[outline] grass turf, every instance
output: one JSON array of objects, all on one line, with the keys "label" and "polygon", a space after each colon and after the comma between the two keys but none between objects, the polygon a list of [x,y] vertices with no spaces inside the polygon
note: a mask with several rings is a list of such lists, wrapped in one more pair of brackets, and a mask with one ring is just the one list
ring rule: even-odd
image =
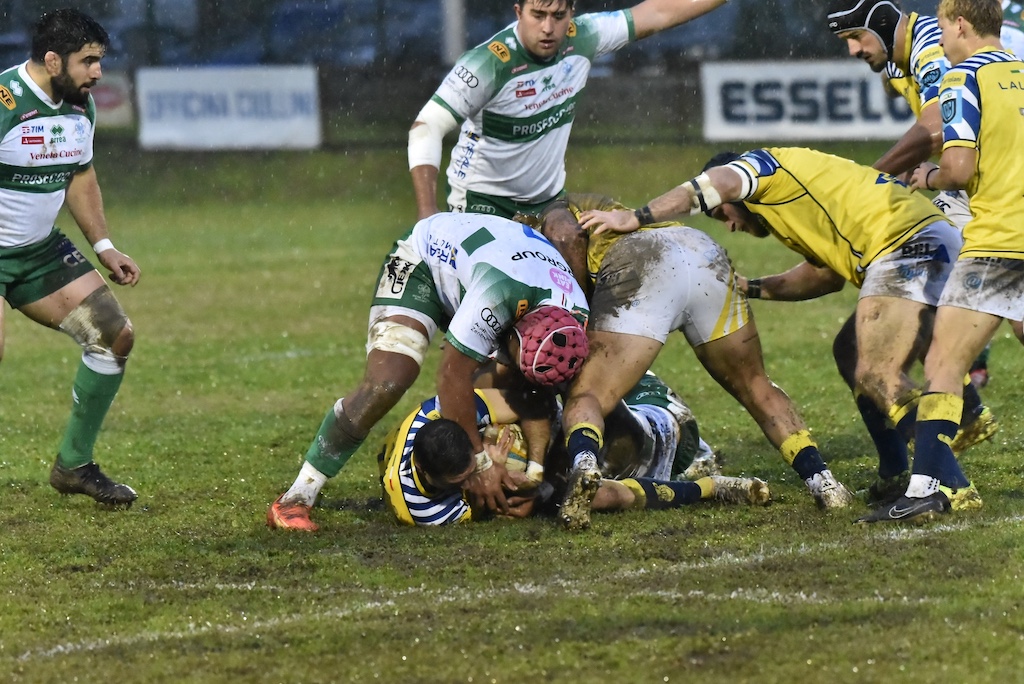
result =
[{"label": "grass turf", "polygon": [[[692,404],[707,440],[725,454],[727,474],[768,478],[775,500],[765,510],[709,505],[674,511],[596,516],[591,532],[569,536],[550,520],[498,521],[442,530],[399,529],[379,503],[373,450],[386,430],[434,388],[435,349],[415,387],[322,495],[317,536],[282,535],[263,526],[267,504],[290,484],[325,410],[361,376],[368,299],[382,256],[414,215],[402,150],[317,153],[142,155],[124,149],[104,152],[101,140],[98,165],[116,245],[137,258],[144,276],[135,290],[116,289],[135,325],[138,337],[126,379],[97,446],[98,463],[139,490],[141,499],[128,511],[109,511],[82,497],[60,498],[45,482],[67,414],[78,350],[68,339],[7,310],[6,352],[0,375],[0,516],[0,680],[15,682],[84,681],[173,682],[352,682],[685,681],[773,682],[1016,681],[1024,645],[1024,539],[1020,424],[1022,356],[1007,327],[999,330],[990,361],[993,379],[984,396],[1003,423],[997,438],[968,452],[963,463],[985,497],[985,510],[921,528],[858,528],[849,523],[861,510],[823,515],[746,414],[701,370],[681,336],[671,339],[654,368]],[[753,302],[770,374],[797,401],[837,476],[853,488],[865,488],[873,474],[872,446],[831,361],[831,338],[856,301],[850,290],[805,304]],[[574,147],[569,162],[570,188],[611,193],[633,205],[695,174],[711,147]],[[740,272],[753,276],[779,272],[800,258],[771,241],[729,235],[700,216],[693,222],[727,246]],[[836,146],[835,151],[870,162],[881,150]]]}]

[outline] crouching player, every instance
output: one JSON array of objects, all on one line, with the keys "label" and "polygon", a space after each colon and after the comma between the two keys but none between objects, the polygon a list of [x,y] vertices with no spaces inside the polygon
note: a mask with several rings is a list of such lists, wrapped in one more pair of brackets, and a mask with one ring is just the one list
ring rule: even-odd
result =
[{"label": "crouching player", "polygon": [[[699,436],[693,415],[679,397],[652,374],[647,374],[609,419],[609,431],[602,463],[605,474],[592,504],[593,510],[610,511],[675,508],[705,500],[766,505],[771,497],[767,483],[759,479],[721,476],[713,451]],[[400,522],[411,525],[442,525],[478,519],[483,512],[472,510],[462,487],[473,472],[473,452],[469,437],[457,424],[440,417],[436,397],[426,400],[388,436],[378,458],[385,501]],[[565,488],[569,462],[564,450],[548,449],[549,444],[562,445],[562,438],[539,445],[523,439],[522,433],[512,427],[490,428],[512,424],[519,418],[507,392],[476,389],[477,418],[489,457],[505,465],[518,488],[510,496],[510,515],[523,518],[557,500],[556,490]],[[696,481],[669,479],[696,475]],[[550,416],[557,426],[557,412]]]}]

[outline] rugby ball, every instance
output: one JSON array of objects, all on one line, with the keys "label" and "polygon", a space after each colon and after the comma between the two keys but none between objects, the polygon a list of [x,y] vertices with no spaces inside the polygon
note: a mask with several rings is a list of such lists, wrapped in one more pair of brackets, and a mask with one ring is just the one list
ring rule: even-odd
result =
[{"label": "rugby ball", "polygon": [[520,426],[516,423],[509,424],[491,424],[481,430],[482,439],[488,444],[497,444],[502,434],[507,429],[512,431],[512,443],[505,466],[508,471],[515,472],[525,472],[528,463],[527,452],[527,444]]}]

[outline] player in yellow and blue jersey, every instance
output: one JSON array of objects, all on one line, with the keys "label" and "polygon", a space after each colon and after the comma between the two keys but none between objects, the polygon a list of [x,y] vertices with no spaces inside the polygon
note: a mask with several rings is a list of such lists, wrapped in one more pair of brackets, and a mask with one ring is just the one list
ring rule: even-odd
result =
[{"label": "player in yellow and blue jersey", "polygon": [[[872,165],[875,169],[901,177],[942,150],[942,121],[937,104],[941,77],[950,66],[940,44],[941,34],[936,17],[903,12],[890,0],[833,0],[827,17],[830,30],[846,42],[850,54],[863,60],[876,72],[881,72],[887,90],[904,98],[916,117],[916,122],[889,151]],[[979,441],[991,437],[997,429],[997,422],[990,409],[981,404],[975,388],[986,386],[989,380],[988,359],[990,350],[987,345],[971,366],[970,379],[974,386],[965,389],[965,398],[978,416],[971,424],[972,438]],[[1024,36],[1019,27],[1021,6],[1004,0],[1004,17],[999,37],[1005,49],[1024,56]],[[951,222],[962,230],[971,217],[967,194],[959,190],[945,190],[936,195],[934,202],[947,216]],[[1012,322],[1019,337],[1024,337],[1020,322]]]},{"label": "player in yellow and blue jersey", "polygon": [[939,83],[949,64],[939,44],[939,32],[936,17],[902,12],[893,0],[835,0],[830,4],[827,16],[828,28],[846,43],[850,55],[865,61],[875,73],[881,73],[887,89],[904,97],[916,117],[916,122],[872,167],[897,176],[906,172],[940,151],[941,119],[937,105]]},{"label": "player in yellow and blue jersey", "polygon": [[961,378],[1003,319],[1024,319],[1024,204],[1024,161],[1018,153],[1024,144],[1024,63],[1002,49],[999,38],[1003,12],[998,0],[942,0],[937,8],[943,48],[953,66],[943,79],[940,95],[944,142],[940,165],[924,164],[913,173],[912,186],[918,189],[967,189],[973,217],[964,230],[964,244],[940,300],[924,371],[925,383],[917,414],[914,469],[906,493],[893,504],[878,508],[860,522],[928,521],[956,509],[952,502],[974,500],[974,489],[949,446],[963,407]]},{"label": "player in yellow and blue jersey", "polygon": [[791,301],[808,299],[837,291],[848,281],[861,290],[857,308],[838,336],[834,348],[841,374],[854,391],[857,404],[879,453],[878,479],[869,490],[869,498],[883,500],[898,497],[909,479],[909,461],[905,442],[913,435],[914,411],[920,391],[907,372],[924,351],[919,340],[928,329],[933,311],[961,244],[960,232],[924,197],[914,194],[895,178],[849,160],[804,148],[767,148],[739,154],[725,153],[712,160],[700,175],[657,198],[637,212],[585,212],[581,224],[602,232],[635,230],[639,224],[703,210],[737,230],[759,237],[774,236],[806,260],[783,274],[740,282],[748,297]]},{"label": "player in yellow and blue jersey", "polygon": [[[653,509],[674,508],[707,500],[734,503],[765,504],[771,496],[767,484],[756,478],[721,477],[716,465],[708,470],[710,447],[699,438],[692,413],[672,390],[653,374],[647,374],[631,393],[614,419],[608,452],[602,455],[605,476],[593,506],[596,510]],[[378,457],[383,494],[388,507],[401,524],[435,526],[471,521],[486,513],[473,510],[463,489],[474,468],[473,451],[467,433],[457,424],[441,417],[436,397],[431,397],[409,414],[387,437]],[[509,497],[518,504],[511,509],[513,517],[522,517],[539,509],[556,487],[563,488],[565,457],[555,448],[548,461],[554,461],[552,468],[535,467],[537,457],[546,458],[547,440],[540,444],[524,438],[516,456],[527,460],[524,473],[508,467],[519,486]],[[489,454],[497,463],[511,459],[509,438],[502,435],[495,441],[487,439],[487,426],[521,424],[507,392],[480,388],[476,392],[477,419]],[[548,419],[557,423],[558,411],[551,410]],[[682,475],[683,460],[692,464]]]},{"label": "player in yellow and blue jersey", "polygon": [[[795,403],[766,373],[757,328],[743,293],[738,288],[733,267],[724,249],[703,232],[673,221],[628,236],[599,234],[581,238],[593,280],[592,307],[588,338],[602,359],[585,365],[569,389],[563,421],[572,467],[569,487],[562,504],[562,519],[568,529],[585,529],[589,524],[589,498],[596,494],[599,477],[596,460],[604,446],[605,419],[653,363],[673,331],[681,332],[708,373],[746,409],[768,440],[804,482],[819,508],[840,509],[852,503],[853,495],[831,473]],[[603,195],[568,195],[571,210],[584,216],[591,209],[619,209],[633,217],[620,203]]]}]

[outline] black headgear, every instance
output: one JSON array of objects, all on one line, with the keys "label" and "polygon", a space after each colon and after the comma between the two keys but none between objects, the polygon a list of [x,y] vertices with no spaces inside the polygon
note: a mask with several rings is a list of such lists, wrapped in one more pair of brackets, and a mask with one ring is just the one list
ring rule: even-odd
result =
[{"label": "black headgear", "polygon": [[832,3],[831,10],[827,16],[829,29],[834,33],[858,30],[864,30],[876,36],[887,51],[888,58],[892,61],[897,26],[902,15],[901,10],[891,0],[842,0]]},{"label": "black headgear", "polygon": [[740,158],[740,154],[733,151],[720,151],[708,160],[702,168],[702,172],[706,172],[711,168],[725,165]]}]

